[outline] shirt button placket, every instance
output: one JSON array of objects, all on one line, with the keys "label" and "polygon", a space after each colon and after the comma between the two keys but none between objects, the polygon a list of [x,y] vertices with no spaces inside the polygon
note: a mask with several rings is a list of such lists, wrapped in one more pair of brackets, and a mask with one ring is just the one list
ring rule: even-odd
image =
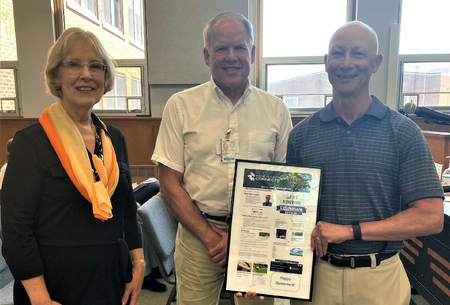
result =
[{"label": "shirt button placket", "polygon": [[[235,143],[235,150],[239,140],[238,119],[238,112],[237,110],[239,106],[238,107],[234,107],[231,111],[229,118],[229,126],[232,130],[231,134],[231,138]],[[228,175],[227,179],[228,183],[228,188],[229,198],[231,201],[232,193],[234,176],[234,172],[235,164],[234,162],[228,164]],[[235,153],[235,158],[238,158],[238,152]]]}]

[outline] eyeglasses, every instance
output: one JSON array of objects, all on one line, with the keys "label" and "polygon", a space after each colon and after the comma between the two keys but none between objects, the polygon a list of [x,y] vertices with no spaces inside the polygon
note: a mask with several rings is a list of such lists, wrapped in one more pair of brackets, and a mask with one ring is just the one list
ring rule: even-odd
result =
[{"label": "eyeglasses", "polygon": [[103,75],[106,69],[106,67],[103,63],[99,62],[92,62],[88,64],[82,64],[80,61],[76,60],[65,60],[60,63],[72,73],[75,74],[81,74],[82,70],[83,70],[84,66],[88,66],[89,72],[90,70],[91,75],[97,75],[95,76]]}]

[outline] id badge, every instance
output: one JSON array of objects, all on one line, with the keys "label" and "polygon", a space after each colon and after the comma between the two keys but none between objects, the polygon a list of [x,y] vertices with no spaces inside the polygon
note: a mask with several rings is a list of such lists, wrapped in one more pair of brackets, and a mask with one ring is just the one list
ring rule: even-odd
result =
[{"label": "id badge", "polygon": [[223,163],[234,163],[235,161],[235,144],[233,140],[224,139],[220,139],[220,143],[221,161]]}]

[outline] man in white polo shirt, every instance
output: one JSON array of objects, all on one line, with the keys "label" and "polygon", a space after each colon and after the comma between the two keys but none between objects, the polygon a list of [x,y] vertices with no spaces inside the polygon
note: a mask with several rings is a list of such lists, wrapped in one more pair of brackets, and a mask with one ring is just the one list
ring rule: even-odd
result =
[{"label": "man in white polo shirt", "polygon": [[226,259],[229,219],[234,173],[235,158],[277,162],[284,162],[288,135],[292,127],[289,111],[280,99],[251,85],[248,77],[255,55],[252,25],[245,17],[237,13],[230,12],[221,14],[211,19],[204,28],[204,61],[210,68],[212,76],[209,82],[173,95],[166,104],[156,145],[152,160],[159,164],[159,175],[162,197],[180,223],[177,237],[175,257],[177,277],[177,304],[216,304],[223,280],[223,269]]}]

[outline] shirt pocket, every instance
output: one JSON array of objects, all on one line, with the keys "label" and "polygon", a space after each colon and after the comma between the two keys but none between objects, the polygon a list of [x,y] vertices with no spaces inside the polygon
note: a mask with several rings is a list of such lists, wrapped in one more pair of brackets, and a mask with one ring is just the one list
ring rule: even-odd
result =
[{"label": "shirt pocket", "polygon": [[274,154],[276,137],[276,133],[272,132],[273,133],[249,132],[249,159],[252,160],[264,161],[269,162],[273,162],[274,158]]}]

